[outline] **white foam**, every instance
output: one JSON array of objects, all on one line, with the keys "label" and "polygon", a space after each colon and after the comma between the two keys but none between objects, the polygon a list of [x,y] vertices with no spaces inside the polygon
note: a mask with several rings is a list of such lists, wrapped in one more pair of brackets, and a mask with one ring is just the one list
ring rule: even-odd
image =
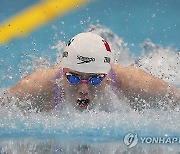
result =
[{"label": "white foam", "polygon": [[167,47],[166,48],[160,45],[155,44],[149,40],[146,40],[142,45],[142,54],[138,60],[136,61],[139,66],[143,69],[164,80],[168,82],[172,83],[176,85],[180,85],[180,52],[178,52],[172,47],[171,46]]}]

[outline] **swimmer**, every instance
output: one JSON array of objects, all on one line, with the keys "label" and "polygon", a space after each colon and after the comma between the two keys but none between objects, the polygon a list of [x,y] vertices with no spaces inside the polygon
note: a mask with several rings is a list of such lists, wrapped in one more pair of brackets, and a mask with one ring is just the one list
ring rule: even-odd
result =
[{"label": "swimmer", "polygon": [[9,89],[10,93],[21,100],[30,100],[35,107],[40,108],[41,111],[49,111],[59,104],[65,99],[70,99],[69,103],[76,109],[82,111],[92,108],[95,104],[95,99],[98,99],[98,96],[103,95],[104,91],[106,85],[110,85],[114,91],[119,97],[124,96],[131,102],[136,100],[134,99],[149,101],[154,101],[158,99],[168,98],[173,100],[171,106],[174,107],[180,104],[180,90],[174,86],[158,78],[151,75],[135,66],[124,67],[113,63],[111,50],[109,44],[100,36],[91,32],[87,32],[85,33],[81,33],[73,37],[67,44],[64,50],[62,60],[59,67],[56,67],[48,69],[42,69],[25,77],[18,83]]}]

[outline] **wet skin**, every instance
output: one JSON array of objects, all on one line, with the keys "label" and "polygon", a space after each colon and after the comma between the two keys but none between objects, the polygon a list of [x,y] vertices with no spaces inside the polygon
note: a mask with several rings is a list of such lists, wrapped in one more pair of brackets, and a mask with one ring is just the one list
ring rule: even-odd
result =
[{"label": "wet skin", "polygon": [[63,73],[63,78],[62,80],[64,87],[63,86],[65,93],[65,98],[69,97],[72,106],[77,109],[81,111],[86,110],[84,109],[89,109],[95,105],[95,100],[99,98],[101,94],[101,92],[105,87],[108,81],[108,77],[107,76],[103,79],[101,83],[97,85],[93,85],[90,83],[83,83],[81,82],[77,84],[73,84],[68,81],[65,74],[68,73],[80,76],[81,79],[88,79],[91,77],[100,75],[102,74],[86,73],[79,72],[66,68],[64,68]]}]

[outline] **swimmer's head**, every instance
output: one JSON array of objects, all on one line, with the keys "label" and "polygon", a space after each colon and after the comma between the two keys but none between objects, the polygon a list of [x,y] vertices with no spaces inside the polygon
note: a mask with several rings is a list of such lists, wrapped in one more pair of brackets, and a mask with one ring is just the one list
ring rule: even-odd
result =
[{"label": "swimmer's head", "polygon": [[61,63],[61,67],[66,68],[68,68],[79,72],[90,73],[103,73],[107,74],[111,67],[110,63],[111,61],[111,50],[109,45],[103,38],[98,35],[91,32],[87,32],[85,33],[81,33],[73,37],[66,46],[63,53],[63,57]]},{"label": "swimmer's head", "polygon": [[61,64],[62,69],[63,67],[64,76],[65,94],[70,100],[71,104],[77,109],[80,110],[89,109],[93,107],[96,103],[99,97],[103,94],[103,90],[107,82],[107,75],[112,66],[110,65],[111,59],[111,51],[108,43],[100,36],[90,32],[85,33],[81,33],[72,38],[66,46],[63,54],[63,58]]}]

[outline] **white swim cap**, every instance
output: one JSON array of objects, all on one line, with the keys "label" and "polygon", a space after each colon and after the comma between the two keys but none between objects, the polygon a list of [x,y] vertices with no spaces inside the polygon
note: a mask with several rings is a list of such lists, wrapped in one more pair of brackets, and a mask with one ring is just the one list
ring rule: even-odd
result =
[{"label": "white swim cap", "polygon": [[68,68],[77,71],[87,73],[105,73],[107,74],[111,67],[110,63],[111,57],[111,52],[109,44],[101,37],[99,35],[89,32],[85,32],[87,33],[81,33],[73,37],[69,42],[65,48],[63,53],[63,57],[61,63],[61,67],[64,68]]}]

